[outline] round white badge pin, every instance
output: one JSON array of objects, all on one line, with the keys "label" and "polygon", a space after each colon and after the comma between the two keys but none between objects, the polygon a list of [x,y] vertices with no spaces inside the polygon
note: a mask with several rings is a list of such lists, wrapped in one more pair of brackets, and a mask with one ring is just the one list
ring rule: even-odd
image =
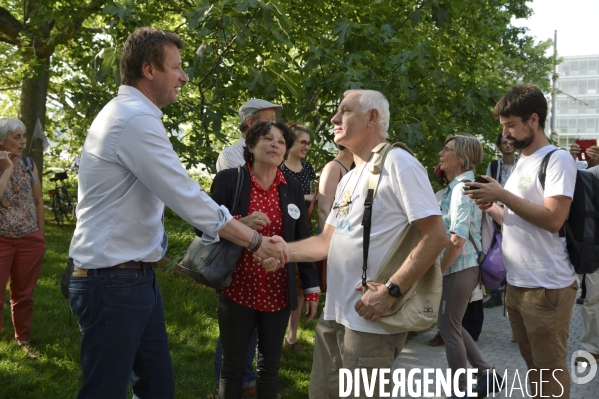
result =
[{"label": "round white badge pin", "polygon": [[288,207],[288,212],[291,217],[296,220],[299,219],[300,215],[300,211],[298,207],[294,204],[289,204]]}]

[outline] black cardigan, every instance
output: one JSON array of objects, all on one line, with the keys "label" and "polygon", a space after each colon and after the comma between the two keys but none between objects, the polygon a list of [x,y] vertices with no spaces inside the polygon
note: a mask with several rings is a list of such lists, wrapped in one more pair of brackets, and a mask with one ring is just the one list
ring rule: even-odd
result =
[{"label": "black cardigan", "polygon": [[[291,176],[285,174],[286,184],[279,184],[278,189],[283,218],[283,237],[286,242],[296,241],[311,236],[311,232],[307,217],[307,212],[304,201],[304,195],[299,181]],[[230,211],[232,215],[240,215],[245,218],[248,214],[250,191],[250,174],[245,166],[240,169],[244,175],[243,185],[237,210],[231,210],[237,179],[237,168],[223,170],[216,174],[211,187],[211,197],[217,204],[226,206]],[[315,264],[311,262],[298,262],[299,277],[305,289],[319,287],[319,283]],[[289,302],[292,310],[297,309],[295,266],[294,262],[286,264],[288,274]],[[293,219],[287,211],[289,204],[294,204],[301,210],[299,219]]]}]

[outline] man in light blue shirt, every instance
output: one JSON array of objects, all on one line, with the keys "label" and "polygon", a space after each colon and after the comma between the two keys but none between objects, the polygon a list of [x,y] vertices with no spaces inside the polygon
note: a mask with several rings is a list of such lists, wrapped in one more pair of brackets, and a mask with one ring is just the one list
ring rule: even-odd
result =
[{"label": "man in light blue shirt", "polygon": [[168,240],[163,227],[164,204],[202,232],[205,244],[215,242],[222,238],[252,249],[260,256],[271,256],[285,263],[287,256],[283,248],[265,240],[255,231],[234,220],[227,209],[214,203],[186,173],[171,145],[161,121],[161,108],[178,100],[178,91],[188,80],[182,66],[180,51],[185,45],[176,35],[145,26],[137,30],[128,37],[123,47],[120,66],[122,85],[117,96],[106,105],[93,122],[85,142],[80,163],[77,222],[69,253],[75,265],[69,288],[70,309],[79,317],[79,325],[83,335],[80,354],[83,382],[77,398],[125,398],[128,383],[132,385],[134,398],[172,398],[174,394],[174,376],[168,347],[161,294],[152,268],[166,253]]}]

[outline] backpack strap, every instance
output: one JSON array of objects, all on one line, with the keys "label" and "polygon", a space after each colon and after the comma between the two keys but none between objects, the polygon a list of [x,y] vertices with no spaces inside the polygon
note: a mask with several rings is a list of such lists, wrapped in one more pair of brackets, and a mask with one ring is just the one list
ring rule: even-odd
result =
[{"label": "backpack strap", "polygon": [[556,151],[558,150],[556,149],[555,149],[546,154],[542,161],[538,174],[539,179],[543,190],[545,189],[546,169],[547,171],[548,164],[552,154]]},{"label": "backpack strap", "polygon": [[25,156],[21,156],[25,164],[25,170],[30,176],[34,184],[37,184],[37,180],[35,176],[34,169],[35,165],[33,159],[29,157]]},{"label": "backpack strap", "polygon": [[[538,178],[544,191],[545,187],[546,173],[549,161],[553,153],[559,150],[555,149],[546,154],[541,163],[541,165],[538,174]],[[559,237],[566,237],[565,230],[567,228],[569,228],[569,224],[566,228],[567,223],[567,218],[563,226],[559,229]]]},{"label": "backpack strap", "polygon": [[377,145],[372,151],[372,160],[365,166],[368,170],[369,174],[367,184],[367,193],[364,204],[364,212],[362,221],[363,231],[363,247],[362,286],[366,288],[366,277],[370,238],[372,210],[372,206],[381,177],[385,159],[388,153],[392,148],[397,147],[401,148],[414,156],[413,152],[404,144],[399,142],[394,144],[384,142]]},{"label": "backpack strap", "polygon": [[501,184],[501,172],[498,176],[499,162],[499,160],[492,160],[490,164],[490,170],[491,176]]},{"label": "backpack strap", "polygon": [[238,165],[237,168],[237,173],[236,186],[234,195],[233,199],[232,210],[237,213],[237,210],[240,198],[241,191],[243,186],[244,176],[244,171],[242,170],[242,166]]},{"label": "backpack strap", "polygon": [[[481,257],[482,255],[482,250],[479,250],[478,245],[476,244],[471,232],[469,228],[469,240],[470,242],[473,246],[475,250],[475,251],[480,252]],[[473,181],[469,180],[465,179],[466,180],[462,180],[461,183],[468,183]],[[482,262],[482,259],[481,260]],[[480,265],[480,262],[479,263]]]}]

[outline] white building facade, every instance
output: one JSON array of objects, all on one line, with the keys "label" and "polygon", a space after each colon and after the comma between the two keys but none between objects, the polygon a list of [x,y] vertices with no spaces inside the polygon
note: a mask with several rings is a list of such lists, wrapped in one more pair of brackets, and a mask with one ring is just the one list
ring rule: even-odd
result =
[{"label": "white building facade", "polygon": [[[559,76],[556,82],[557,91],[555,113],[555,129],[558,135],[558,146],[567,149],[577,139],[594,139],[599,140],[599,55],[588,55],[584,56],[573,56],[563,57],[563,62],[558,66],[557,71]],[[546,130],[549,131],[549,123]]]}]

